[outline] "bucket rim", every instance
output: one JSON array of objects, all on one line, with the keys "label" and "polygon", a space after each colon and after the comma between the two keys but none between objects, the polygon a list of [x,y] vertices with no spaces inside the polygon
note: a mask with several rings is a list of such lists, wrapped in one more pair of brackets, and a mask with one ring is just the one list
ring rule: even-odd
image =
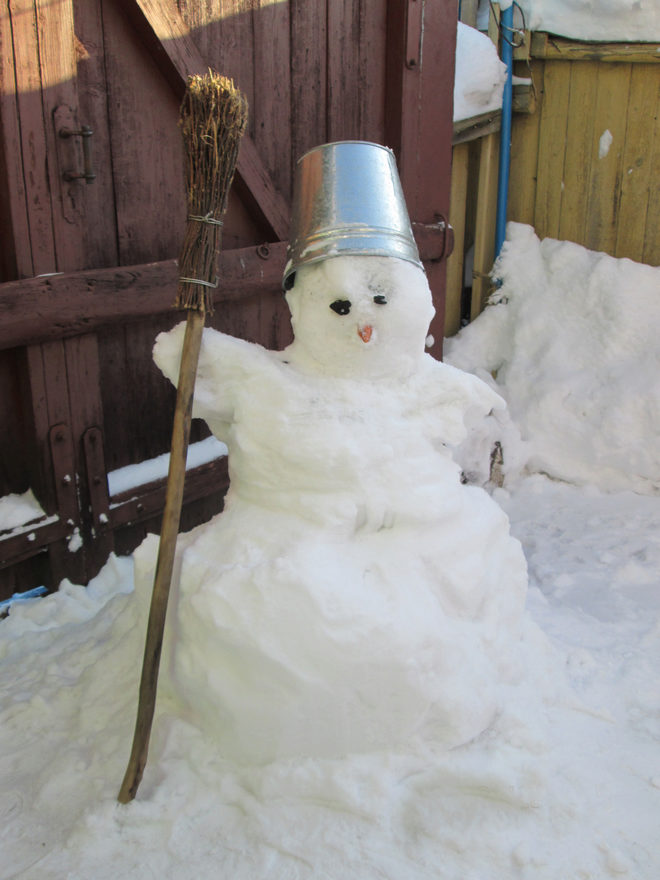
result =
[{"label": "bucket rim", "polygon": [[371,141],[356,139],[343,139],[324,143],[322,143],[310,148],[300,155],[296,161],[296,165],[303,161],[307,156],[324,148],[353,144],[354,145],[361,145],[375,147],[383,150],[395,156],[393,149],[385,145]]}]

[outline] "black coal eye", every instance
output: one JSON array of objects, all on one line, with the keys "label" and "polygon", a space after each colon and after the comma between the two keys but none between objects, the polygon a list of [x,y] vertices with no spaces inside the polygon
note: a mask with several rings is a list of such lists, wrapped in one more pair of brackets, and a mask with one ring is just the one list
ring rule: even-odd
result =
[{"label": "black coal eye", "polygon": [[387,303],[387,299],[384,295],[380,294],[379,295],[375,295],[373,298],[374,303],[379,304],[385,304]]},{"label": "black coal eye", "polygon": [[335,312],[340,315],[346,315],[350,312],[351,306],[351,302],[347,300],[337,300],[330,304],[330,308]]}]

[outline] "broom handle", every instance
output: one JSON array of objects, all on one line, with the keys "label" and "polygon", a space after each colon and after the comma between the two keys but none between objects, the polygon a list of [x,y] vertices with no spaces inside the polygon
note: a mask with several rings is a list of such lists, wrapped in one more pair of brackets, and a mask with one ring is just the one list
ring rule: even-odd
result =
[{"label": "broom handle", "polygon": [[146,638],[135,729],[131,754],[118,797],[119,803],[126,804],[135,797],[146,764],[151,730],[155,707],[158,676],[165,621],[183,498],[187,452],[189,441],[194,389],[205,318],[204,310],[192,310],[188,311],[177,389],[166,497]]}]

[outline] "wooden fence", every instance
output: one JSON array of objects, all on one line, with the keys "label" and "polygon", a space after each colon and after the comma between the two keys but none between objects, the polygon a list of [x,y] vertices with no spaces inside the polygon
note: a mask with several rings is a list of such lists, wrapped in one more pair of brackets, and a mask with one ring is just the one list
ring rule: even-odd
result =
[{"label": "wooden fence", "polygon": [[[660,260],[660,45],[580,43],[534,32],[515,53],[515,75],[532,80],[524,95],[514,96],[511,165],[507,219],[533,225],[538,236],[573,241],[590,249],[658,266]],[[494,254],[494,222],[497,187],[498,133],[480,132],[478,123],[473,130],[476,140],[456,144],[461,132],[455,132],[450,218],[455,232],[456,248],[448,263],[446,335],[458,332],[462,320],[474,318],[482,308],[491,286],[488,277]],[[471,288],[463,290],[463,258],[469,247],[474,247],[474,270]]]},{"label": "wooden fence", "polygon": [[539,236],[574,241],[589,248],[653,265],[660,261],[660,44],[586,44],[573,42],[535,33],[529,49],[531,74],[539,100],[536,114],[514,117],[511,172],[508,218],[533,225]]},{"label": "wooden fence", "polygon": [[[303,151],[332,139],[363,139],[388,144],[394,149],[411,218],[436,304],[433,353],[440,356],[443,333],[445,258],[451,240],[442,219],[448,215],[451,153],[451,100],[456,0],[286,0],[13,0],[0,8],[0,497],[32,490],[46,516],[14,528],[0,528],[0,598],[33,586],[55,587],[64,576],[86,584],[111,552],[130,553],[147,531],[158,531],[164,492],[163,480],[112,495],[107,474],[161,455],[170,448],[173,390],[151,361],[154,336],[175,323],[176,258],[185,222],[185,195],[178,109],[187,76],[212,67],[232,77],[248,98],[250,114],[223,232],[223,250],[213,326],[233,335],[279,349],[290,341],[291,327],[281,291],[293,167]],[[186,481],[183,525],[188,528],[220,509],[228,478],[223,463],[204,465]],[[70,176],[83,166],[82,127],[92,130],[93,182]],[[192,439],[200,439],[206,429],[196,422]]]}]

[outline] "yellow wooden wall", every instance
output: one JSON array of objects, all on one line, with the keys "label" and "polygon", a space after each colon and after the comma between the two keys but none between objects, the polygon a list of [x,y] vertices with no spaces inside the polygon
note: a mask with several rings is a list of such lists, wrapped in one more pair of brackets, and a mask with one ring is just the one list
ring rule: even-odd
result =
[{"label": "yellow wooden wall", "polygon": [[[576,44],[537,34],[532,41],[531,73],[538,101],[534,114],[514,114],[508,219],[533,225],[539,236],[573,241],[591,249],[653,265],[660,264],[660,59],[656,44],[645,46]],[[600,140],[607,130],[613,138],[608,154],[599,156]],[[527,68],[522,65],[516,72],[524,75]]]},{"label": "yellow wooden wall", "polygon": [[[514,112],[508,209],[508,219],[532,225],[539,237],[573,241],[590,249],[652,265],[660,265],[660,44],[599,44],[577,43],[539,33],[528,36],[524,47],[516,51],[516,75],[532,80],[532,87],[518,86],[524,93],[517,105],[528,112]],[[448,262],[445,332],[450,337],[460,330],[461,318],[472,320],[480,313],[493,287],[489,275],[493,263],[497,189],[499,133],[490,126],[484,131],[477,124],[473,133],[455,133],[453,156],[450,221],[455,231],[455,249]],[[474,266],[470,303],[463,303],[464,253],[474,244]],[[609,130],[613,142],[605,155],[600,155],[601,137]]]}]

